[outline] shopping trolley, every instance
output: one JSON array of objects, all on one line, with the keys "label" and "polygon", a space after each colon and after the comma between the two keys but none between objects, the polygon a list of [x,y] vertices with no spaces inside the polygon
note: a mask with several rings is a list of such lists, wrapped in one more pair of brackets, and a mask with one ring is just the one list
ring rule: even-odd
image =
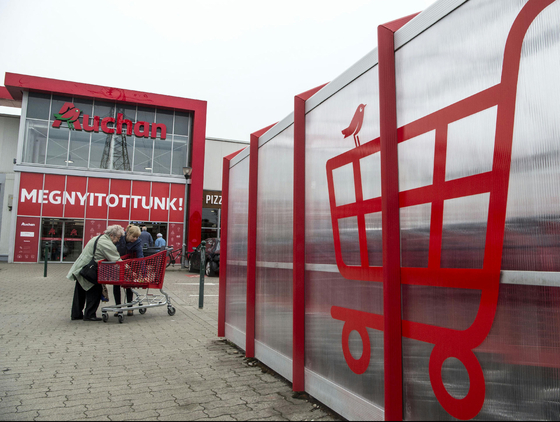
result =
[{"label": "shopping trolley", "polygon": [[[124,320],[123,310],[138,310],[140,314],[145,314],[148,308],[163,306],[167,306],[168,314],[172,317],[176,311],[172,305],[168,294],[162,290],[167,260],[167,251],[163,251],[147,257],[128,259],[128,256],[124,256],[122,261],[114,262],[100,261],[98,269],[98,282],[102,284],[117,285],[123,288],[133,288],[134,300],[125,304],[104,307],[101,309],[103,322],[107,322],[109,318],[108,312],[114,312],[118,313],[118,319],[121,324]],[[159,289],[160,294],[151,294],[148,289]],[[147,292],[141,295],[135,289],[143,289]]]},{"label": "shopping trolley", "polygon": [[[407,320],[402,320],[402,333],[404,337],[433,344],[429,365],[430,381],[436,397],[448,414],[460,419],[470,419],[480,412],[485,400],[485,383],[483,371],[473,351],[486,339],[493,323],[497,307],[512,147],[517,85],[522,44],[526,33],[533,20],[555,0],[529,0],[517,17],[509,33],[505,48],[501,82],[494,86],[398,129],[398,142],[402,143],[435,130],[435,162],[432,185],[399,192],[399,208],[431,203],[432,213],[430,229],[428,268],[401,268],[401,284],[477,290],[481,292],[480,305],[473,323],[466,330],[455,330]],[[328,161],[326,167],[336,261],[341,275],[346,279],[382,282],[383,268],[369,264],[366,230],[366,215],[381,212],[381,197],[364,199],[361,172],[362,159],[380,152],[380,137]],[[442,268],[441,261],[444,200],[489,193],[489,203],[482,268]],[[490,171],[446,181],[447,127],[453,122],[497,106],[497,113],[494,154]],[[384,330],[384,316],[340,307],[332,306],[331,313],[333,318],[344,322],[342,337],[343,354],[349,367],[354,373],[363,374],[370,364],[370,340],[366,329]],[[466,367],[470,380],[469,392],[462,400],[452,397],[444,387],[441,371],[443,363],[450,357],[458,359]],[[343,259],[339,219],[357,218],[360,250],[359,265],[348,265]],[[344,166],[352,166],[356,202],[337,205],[332,172]],[[362,340],[362,354],[358,360],[349,351],[349,336],[352,331],[357,331]]]}]

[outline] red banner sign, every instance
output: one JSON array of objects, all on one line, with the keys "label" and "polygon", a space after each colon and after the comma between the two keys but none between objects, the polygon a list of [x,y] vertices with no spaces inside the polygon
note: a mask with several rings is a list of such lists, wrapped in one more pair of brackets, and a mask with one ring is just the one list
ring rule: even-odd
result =
[{"label": "red banner sign", "polygon": [[184,223],[185,192],[184,185],[180,184],[142,182],[113,179],[91,178],[72,176],[46,175],[26,173],[22,173],[20,187],[18,215],[37,216],[45,216],[57,218],[85,218],[95,220],[117,220],[171,222]]}]

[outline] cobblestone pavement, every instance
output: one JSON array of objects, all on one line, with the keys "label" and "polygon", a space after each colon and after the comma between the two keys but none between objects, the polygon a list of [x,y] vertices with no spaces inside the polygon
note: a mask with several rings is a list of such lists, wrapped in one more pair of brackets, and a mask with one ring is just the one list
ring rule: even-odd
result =
[{"label": "cobblestone pavement", "polygon": [[206,278],[204,310],[198,310],[198,277],[183,270],[167,271],[163,288],[170,294],[177,312],[170,318],[165,307],[150,309],[144,316],[136,313],[121,324],[112,315],[107,323],[69,320],[74,284],[65,278],[70,266],[66,264],[49,264],[47,278],[43,278],[43,265],[0,264],[0,296],[4,300],[0,310],[0,420],[321,420],[328,421],[341,419],[309,398],[293,398],[289,383],[246,360],[236,348],[217,337],[218,278]]}]

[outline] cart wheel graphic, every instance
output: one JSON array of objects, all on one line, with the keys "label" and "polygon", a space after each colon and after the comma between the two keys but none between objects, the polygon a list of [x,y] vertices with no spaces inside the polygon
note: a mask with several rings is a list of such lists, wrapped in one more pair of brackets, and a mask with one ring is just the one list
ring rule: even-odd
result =
[{"label": "cart wheel graphic", "polygon": [[139,313],[143,315],[144,314],[146,313],[146,308],[140,308],[139,311]]},{"label": "cart wheel graphic", "polygon": [[[342,346],[345,359],[350,369],[355,373],[359,375],[364,373],[367,369],[370,363],[371,353],[371,346],[369,336],[365,325],[352,325],[347,322],[344,325],[342,335]],[[355,359],[352,355],[349,348],[349,337],[352,331],[356,331],[360,335],[362,342],[362,354],[359,359]]]},{"label": "cart wheel graphic", "polygon": [[168,308],[168,312],[169,316],[173,316],[175,314],[176,310],[173,306],[169,307]]},{"label": "cart wheel graphic", "polygon": [[[485,396],[485,381],[482,369],[478,360],[472,351],[458,348],[454,351],[449,350],[449,347],[436,345],[431,353],[429,365],[429,373],[432,387],[436,397],[445,410],[452,416],[458,419],[465,420],[474,418],[480,411],[483,407]],[[468,393],[463,399],[456,399],[449,394],[443,383],[441,370],[444,362],[451,357],[458,359],[464,366],[468,372],[470,384]]]},{"label": "cart wheel graphic", "polygon": [[120,315],[119,313],[118,318],[119,323],[123,323],[124,319],[124,317],[121,313]]}]

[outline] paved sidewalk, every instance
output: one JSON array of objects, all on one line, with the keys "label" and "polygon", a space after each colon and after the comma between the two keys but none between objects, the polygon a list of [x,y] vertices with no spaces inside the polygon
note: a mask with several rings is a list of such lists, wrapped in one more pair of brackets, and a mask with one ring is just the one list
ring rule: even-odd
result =
[{"label": "paved sidewalk", "polygon": [[218,278],[206,278],[204,311],[198,309],[198,276],[176,269],[167,272],[163,289],[171,295],[177,313],[172,317],[168,316],[166,307],[151,309],[144,315],[127,316],[122,325],[112,315],[107,323],[69,320],[74,284],[65,278],[69,265],[48,265],[48,278],[43,278],[43,265],[0,264],[0,297],[4,298],[0,311],[0,420],[307,420],[339,420],[324,408],[304,399],[293,398],[290,385],[284,380],[249,364],[237,349],[216,337],[217,329]]}]

